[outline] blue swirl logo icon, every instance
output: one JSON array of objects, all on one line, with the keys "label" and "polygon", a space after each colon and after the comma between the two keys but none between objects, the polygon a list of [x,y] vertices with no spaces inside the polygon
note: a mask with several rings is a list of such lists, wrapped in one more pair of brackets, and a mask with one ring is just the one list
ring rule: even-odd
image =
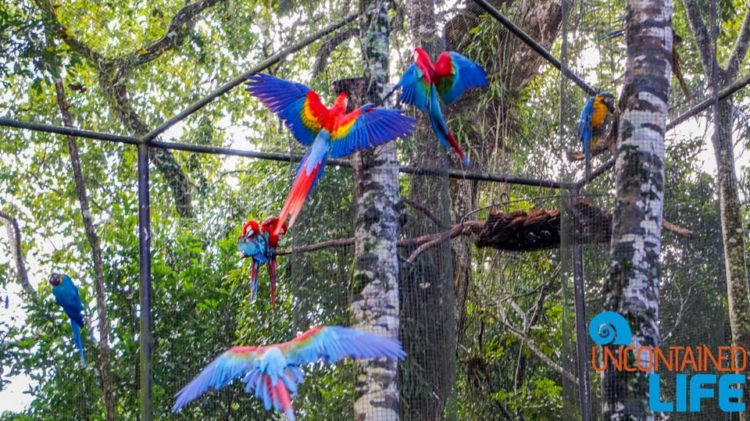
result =
[{"label": "blue swirl logo icon", "polygon": [[606,311],[596,315],[589,324],[589,333],[593,342],[599,345],[606,345],[610,344],[619,345],[628,345],[631,343],[632,333],[629,325],[626,319],[621,315],[612,311]]}]

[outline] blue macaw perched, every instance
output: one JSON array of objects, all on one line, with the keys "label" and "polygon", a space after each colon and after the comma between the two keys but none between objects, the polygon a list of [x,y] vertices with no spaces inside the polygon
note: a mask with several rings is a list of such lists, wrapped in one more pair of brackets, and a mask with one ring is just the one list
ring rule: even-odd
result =
[{"label": "blue macaw perched", "polygon": [[402,89],[398,102],[414,106],[424,113],[427,112],[431,126],[442,146],[453,149],[466,167],[471,166],[471,161],[464,153],[453,134],[449,129],[442,114],[439,97],[446,106],[455,102],[465,90],[473,88],[488,87],[488,82],[483,68],[464,56],[453,51],[447,51],[440,54],[437,60],[433,63],[426,51],[416,47],[414,55],[415,63],[408,68],[390,93],[385,97],[387,98],[397,89]]},{"label": "blue macaw perched", "polygon": [[68,275],[56,273],[54,273],[49,277],[49,282],[53,287],[52,291],[55,298],[56,303],[60,305],[69,317],[75,343],[80,355],[83,366],[86,366],[86,359],[84,353],[80,328],[84,326],[82,311],[83,307],[77,287],[73,283],[72,279]]},{"label": "blue macaw perched", "polygon": [[279,223],[279,218],[273,217],[268,217],[260,224],[255,220],[249,220],[244,224],[241,234],[238,238],[237,244],[238,248],[243,254],[243,258],[251,258],[252,262],[251,275],[251,287],[253,300],[257,295],[258,285],[258,270],[261,265],[268,265],[269,276],[271,287],[271,295],[272,305],[275,309],[276,293],[276,260],[275,249],[278,245],[280,237],[286,233],[287,227],[286,223],[281,223],[279,232],[275,229]]},{"label": "blue macaw perched", "polygon": [[582,142],[586,174],[590,169],[589,164],[591,147],[597,143],[600,136],[602,136],[607,125],[609,114],[615,111],[613,94],[608,93],[600,93],[588,99],[582,111],[578,127],[579,137]]},{"label": "blue macaw perched", "polygon": [[384,359],[392,361],[403,360],[406,356],[399,341],[393,338],[370,333],[347,327],[331,326],[316,326],[294,339],[284,343],[261,346],[235,346],[224,352],[205,368],[187,385],[177,393],[172,412],[176,412],[209,390],[218,390],[228,385],[235,379],[239,379],[246,384],[245,391],[253,394],[262,401],[266,410],[274,410],[285,414],[288,421],[295,421],[295,414],[291,403],[305,377],[300,366],[321,363],[331,364],[346,358],[365,359]]}]

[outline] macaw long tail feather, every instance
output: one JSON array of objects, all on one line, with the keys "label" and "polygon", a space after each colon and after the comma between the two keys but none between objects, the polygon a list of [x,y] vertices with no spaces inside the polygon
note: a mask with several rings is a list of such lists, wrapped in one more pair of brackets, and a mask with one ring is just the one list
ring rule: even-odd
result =
[{"label": "macaw long tail feather", "polygon": [[587,177],[590,171],[590,139],[584,139],[582,143],[583,143],[584,164],[585,170],[585,174]]},{"label": "macaw long tail feather", "polygon": [[71,319],[70,321],[73,333],[73,337],[75,342],[76,347],[80,353],[82,365],[85,367],[86,365],[86,360],[84,351],[83,346],[80,328],[76,322]]},{"label": "macaw long tail feather", "polygon": [[286,229],[291,229],[309,194],[318,178],[323,174],[327,158],[325,154],[321,161],[309,173],[307,170],[309,156],[308,154],[300,167],[279,217],[279,220],[274,231],[274,235],[279,235],[283,227],[284,222],[289,215],[290,219]]},{"label": "macaw long tail feather", "polygon": [[436,89],[433,86],[428,116],[433,130],[442,145],[447,148],[450,147],[455,151],[461,160],[464,166],[468,167],[471,166],[471,161],[465,156],[456,139],[447,126],[441,111]]},{"label": "macaw long tail feather", "polygon": [[268,263],[268,268],[270,281],[271,295],[271,299],[272,307],[275,311],[276,305],[276,281],[277,275],[275,258],[271,258]]},{"label": "macaw long tail feather", "polygon": [[258,269],[259,263],[252,259],[251,268],[251,297],[253,300],[257,297],[258,287]]},{"label": "macaw long tail feather", "polygon": [[278,381],[275,387],[279,402],[282,409],[288,420],[289,421],[295,421],[295,416],[291,401],[290,395],[284,382],[282,381]]}]

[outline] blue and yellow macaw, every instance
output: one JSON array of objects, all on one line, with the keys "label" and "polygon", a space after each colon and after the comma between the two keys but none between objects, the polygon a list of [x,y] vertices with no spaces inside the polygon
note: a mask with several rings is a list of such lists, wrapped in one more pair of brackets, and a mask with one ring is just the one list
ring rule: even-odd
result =
[{"label": "blue and yellow macaw", "polygon": [[588,99],[582,111],[578,127],[579,137],[582,142],[586,174],[590,169],[589,164],[591,147],[597,143],[599,139],[603,134],[608,122],[609,114],[615,111],[613,95],[605,92],[593,96]]},{"label": "blue and yellow macaw", "polygon": [[83,307],[77,287],[73,283],[72,279],[68,275],[56,273],[53,273],[49,279],[49,283],[53,286],[52,290],[56,303],[61,306],[69,318],[73,333],[75,344],[80,354],[82,365],[86,367],[86,359],[84,353],[80,328],[84,326],[82,311]]}]

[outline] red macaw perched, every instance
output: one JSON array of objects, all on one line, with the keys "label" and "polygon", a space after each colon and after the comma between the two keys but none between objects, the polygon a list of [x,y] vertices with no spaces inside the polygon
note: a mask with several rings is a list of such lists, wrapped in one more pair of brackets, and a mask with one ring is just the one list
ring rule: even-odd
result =
[{"label": "red macaw perched", "polygon": [[414,56],[415,62],[405,72],[400,80],[386,97],[390,96],[396,89],[401,88],[399,103],[405,103],[416,107],[423,113],[427,110],[429,119],[433,130],[442,145],[447,148],[453,148],[466,167],[471,166],[471,160],[465,156],[455,137],[450,131],[442,114],[438,96],[446,106],[455,102],[465,90],[478,87],[487,87],[488,83],[483,69],[471,60],[456,52],[448,51],[441,53],[434,65],[425,50],[416,47]]},{"label": "red macaw perched", "polygon": [[287,228],[286,224],[282,223],[280,232],[274,232],[279,220],[277,217],[268,217],[260,224],[255,220],[248,220],[243,226],[241,234],[238,238],[237,244],[239,249],[243,254],[243,258],[251,258],[252,262],[251,275],[251,287],[253,300],[257,295],[258,285],[258,270],[261,265],[267,264],[271,287],[271,299],[273,308],[275,308],[276,298],[276,279],[277,279],[275,250],[278,244],[281,235],[285,235]]},{"label": "red macaw perched", "polygon": [[288,342],[265,346],[236,346],[223,353],[202,370],[200,374],[176,394],[176,400],[171,411],[176,412],[208,390],[223,388],[235,379],[241,378],[246,385],[245,389],[247,393],[254,392],[255,396],[263,401],[266,410],[274,409],[285,414],[288,420],[295,421],[295,416],[291,401],[297,395],[298,387],[304,380],[300,365],[315,363],[321,360],[326,363],[333,363],[345,358],[403,360],[406,356],[399,341],[392,338],[364,332],[353,328],[332,326],[317,326]]},{"label": "red macaw perched", "polygon": [[377,108],[371,104],[367,104],[346,114],[347,94],[341,92],[330,109],[323,105],[317,93],[305,85],[284,80],[265,74],[248,75],[247,90],[281,118],[297,140],[309,148],[297,170],[297,174],[282,210],[274,233],[281,231],[281,224],[290,216],[288,228],[292,227],[307,197],[324,170],[328,157],[339,158],[360,150],[381,145],[400,137],[405,138],[412,134],[416,124],[416,120],[404,115],[401,111]]}]

